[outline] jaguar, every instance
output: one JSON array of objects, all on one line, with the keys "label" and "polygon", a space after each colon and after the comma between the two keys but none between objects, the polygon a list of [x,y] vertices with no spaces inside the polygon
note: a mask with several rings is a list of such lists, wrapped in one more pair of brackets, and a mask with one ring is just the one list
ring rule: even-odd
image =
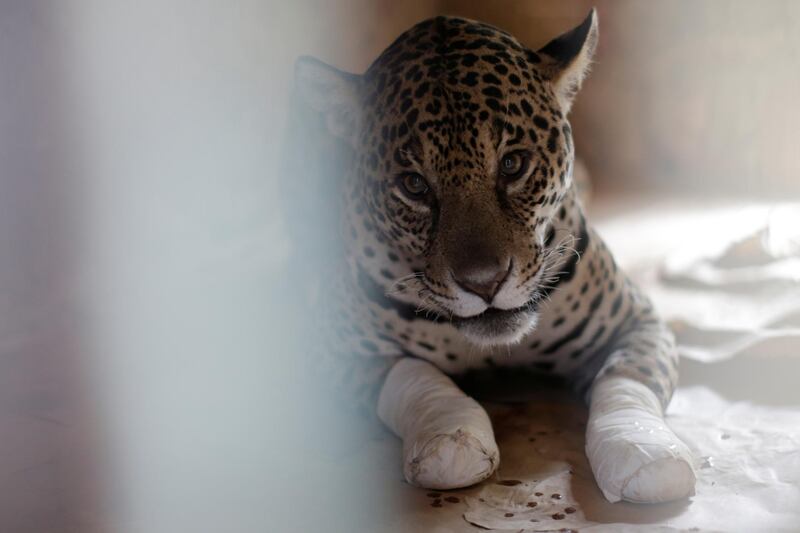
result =
[{"label": "jaguar", "polygon": [[[458,377],[475,370],[497,368],[562,377],[588,402],[587,453],[599,486],[608,499],[647,502],[672,500],[692,495],[695,479],[690,452],[662,420],[678,376],[678,358],[673,336],[646,296],[626,276],[588,220],[574,183],[575,149],[568,114],[591,64],[598,39],[597,15],[593,9],[581,24],[534,51],[507,33],[484,23],[442,15],[419,23],[398,37],[361,75],[345,72],[311,57],[299,57],[295,70],[296,89],[303,106],[319,117],[319,127],[342,148],[338,175],[331,178],[329,203],[336,214],[333,235],[339,249],[323,267],[318,302],[328,310],[314,328],[325,333],[318,365],[338,388],[347,389],[403,440],[403,473],[409,483],[434,490],[469,486],[488,478],[499,465],[499,451],[484,408],[457,385]],[[658,434],[645,443],[628,426]]]}]

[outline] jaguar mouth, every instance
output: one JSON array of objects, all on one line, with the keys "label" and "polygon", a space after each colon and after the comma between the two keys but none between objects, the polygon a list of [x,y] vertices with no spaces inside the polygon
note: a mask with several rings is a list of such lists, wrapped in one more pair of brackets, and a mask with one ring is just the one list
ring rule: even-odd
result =
[{"label": "jaguar mouth", "polygon": [[469,317],[453,317],[452,323],[473,343],[485,346],[492,346],[514,344],[518,342],[536,326],[538,314],[534,306],[527,304],[520,307],[507,310],[495,308],[489,308],[480,314]]}]

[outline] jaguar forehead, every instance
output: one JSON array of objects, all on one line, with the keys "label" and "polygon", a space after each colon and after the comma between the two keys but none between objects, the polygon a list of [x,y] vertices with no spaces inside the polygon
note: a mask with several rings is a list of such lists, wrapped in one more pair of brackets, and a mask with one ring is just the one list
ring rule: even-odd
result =
[{"label": "jaguar forehead", "polygon": [[[521,87],[529,69],[541,61],[537,54],[526,49],[507,33],[482,23],[454,17],[437,17],[421,23],[404,33],[375,60],[364,75],[364,90],[368,104],[374,104],[378,113],[409,113],[413,120],[416,115],[413,103],[431,92],[439,91],[440,95],[457,103],[464,92],[477,91],[497,110],[501,110],[503,97],[499,89],[503,77],[509,74],[512,83]],[[537,82],[543,78],[537,73]]]}]

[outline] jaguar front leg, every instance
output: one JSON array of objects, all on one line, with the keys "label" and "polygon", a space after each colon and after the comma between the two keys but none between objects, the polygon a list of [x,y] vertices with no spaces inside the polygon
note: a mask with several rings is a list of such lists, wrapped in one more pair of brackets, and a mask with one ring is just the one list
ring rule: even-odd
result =
[{"label": "jaguar front leg", "polygon": [[387,376],[378,401],[378,415],[389,428],[403,440],[404,478],[411,484],[430,489],[451,489],[469,486],[479,482],[491,475],[499,465],[499,453],[489,417],[481,406],[457,387],[455,383],[432,364],[418,359],[404,358],[397,362]]},{"label": "jaguar front leg", "polygon": [[638,313],[629,332],[620,338],[598,374],[591,389],[590,412],[586,440],[586,451],[598,485],[607,499],[612,502],[623,500],[641,503],[655,503],[681,499],[693,495],[696,479],[690,451],[664,421],[664,411],[671,397],[677,377],[677,356],[671,331],[653,314],[650,303],[638,296],[635,303]]}]

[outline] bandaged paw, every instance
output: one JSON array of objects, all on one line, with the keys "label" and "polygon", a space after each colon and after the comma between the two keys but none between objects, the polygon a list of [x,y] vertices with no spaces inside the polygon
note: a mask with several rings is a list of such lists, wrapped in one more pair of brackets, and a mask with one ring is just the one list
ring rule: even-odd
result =
[{"label": "bandaged paw", "polygon": [[587,432],[586,452],[597,482],[605,497],[612,502],[623,500],[640,503],[653,503],[670,501],[693,496],[696,478],[692,463],[691,453],[685,445],[664,422],[657,398],[645,385],[625,377],[611,377],[596,383],[593,392]]},{"label": "bandaged paw", "polygon": [[451,489],[472,485],[490,476],[499,465],[499,453],[488,415],[480,405],[461,391],[451,380],[432,365],[421,360],[403,359],[396,364],[388,374],[379,398],[378,414],[387,426],[403,439],[404,477],[411,484],[430,489]]},{"label": "bandaged paw", "polygon": [[454,433],[435,435],[425,442],[415,439],[404,440],[404,477],[410,484],[431,489],[450,489],[470,486],[483,480],[493,473],[498,463],[498,452],[493,438],[482,435],[483,439],[475,435],[471,428],[458,428]]}]

